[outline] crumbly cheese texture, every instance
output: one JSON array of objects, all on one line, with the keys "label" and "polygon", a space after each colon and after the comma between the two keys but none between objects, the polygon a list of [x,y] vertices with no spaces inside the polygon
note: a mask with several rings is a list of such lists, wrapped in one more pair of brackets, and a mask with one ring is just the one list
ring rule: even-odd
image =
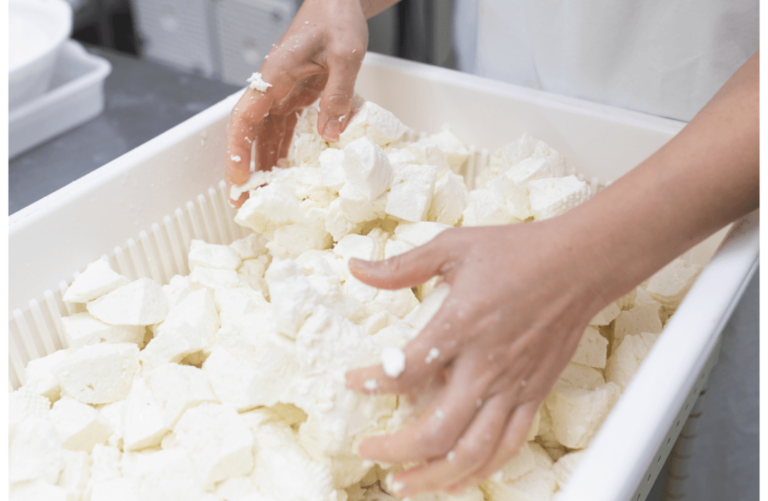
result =
[{"label": "crumbly cheese texture", "polygon": [[63,300],[68,302],[83,303],[93,300],[118,288],[129,283],[127,278],[113,271],[110,266],[106,261],[100,259],[90,264],[83,273],[79,275],[69,287],[63,296]]},{"label": "crumbly cheese texture", "polygon": [[[348,124],[337,143],[326,143],[317,132],[317,106],[307,107],[298,118],[285,167],[252,173],[247,184],[232,191],[250,194],[234,220],[254,232],[226,246],[193,239],[188,250],[189,276],[173,276],[165,286],[146,278],[130,282],[100,260],[88,266],[65,292],[64,301],[85,303],[86,310],[62,319],[62,332],[69,348],[28,363],[25,386],[10,395],[10,480],[13,499],[125,499],[215,501],[230,499],[349,501],[396,498],[384,480],[394,469],[362,461],[355,452],[366,436],[395,432],[415,419],[410,403],[395,396],[376,393],[380,381],[366,381],[370,396],[346,388],[345,372],[381,363],[388,377],[398,378],[407,368],[404,348],[436,316],[451,293],[450,285],[435,278],[413,289],[379,290],[350,275],[349,259],[378,260],[392,258],[427,244],[455,226],[514,224],[557,216],[592,195],[587,184],[567,174],[564,156],[545,143],[526,135],[495,152],[470,192],[462,176],[474,154],[449,128],[411,142],[407,126],[386,109],[356,97]],[[549,499],[564,485],[586,447],[648,353],[666,321],[696,278],[699,268],[679,258],[631,294],[607,306],[590,321],[574,355],[537,413],[520,453],[488,481],[457,496],[440,493],[416,495],[414,501],[486,501]],[[437,346],[427,351],[424,363],[441,363],[445,355]],[[270,86],[256,73],[249,83],[262,92]]]}]

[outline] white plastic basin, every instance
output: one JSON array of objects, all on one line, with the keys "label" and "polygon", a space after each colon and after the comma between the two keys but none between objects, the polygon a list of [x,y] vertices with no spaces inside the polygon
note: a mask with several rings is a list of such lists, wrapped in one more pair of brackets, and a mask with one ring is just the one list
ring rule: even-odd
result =
[{"label": "white plastic basin", "polygon": [[65,0],[9,0],[9,107],[13,108],[43,93],[48,89],[59,49],[70,34],[72,27],[72,11],[70,6]]},{"label": "white plastic basin", "polygon": [[[232,221],[233,212],[227,205],[222,181],[225,153],[224,133],[229,114],[238,98],[238,93],[55,193],[10,216],[10,278],[9,291],[11,318],[9,327],[11,384],[14,388],[23,382],[23,366],[30,360],[63,347],[59,317],[73,312],[60,298],[74,274],[103,254],[114,268],[130,278],[148,276],[165,283],[175,273],[187,274],[186,249],[192,237],[225,244],[244,234]],[[720,332],[757,266],[759,221],[756,212],[718,233],[689,252],[690,258],[706,267],[622,397],[605,422],[558,501],[644,500],[716,358]],[[368,53],[356,88],[361,94],[387,108],[416,130],[437,131],[444,122],[450,123],[462,138],[482,148],[495,149],[527,132],[559,149],[577,171],[606,180],[616,179],[661,146],[682,128],[682,123],[513,86],[451,71]],[[481,170],[489,154],[480,148],[470,163],[468,175]]]}]

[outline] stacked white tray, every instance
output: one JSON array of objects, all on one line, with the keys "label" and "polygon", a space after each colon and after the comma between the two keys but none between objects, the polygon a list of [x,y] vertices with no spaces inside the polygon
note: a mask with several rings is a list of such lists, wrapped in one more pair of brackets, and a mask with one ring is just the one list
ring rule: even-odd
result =
[{"label": "stacked white tray", "polygon": [[104,105],[103,87],[104,81],[111,71],[111,64],[103,58],[87,53],[80,44],[69,39],[61,48],[57,57],[50,86],[46,92],[9,110],[9,157],[13,158],[26,151],[97,116],[103,111]]},{"label": "stacked white tray", "polygon": [[[12,389],[23,383],[23,368],[29,360],[64,347],[59,318],[71,312],[60,298],[74,274],[104,255],[116,270],[131,278],[148,276],[165,283],[175,273],[187,273],[186,249],[192,237],[223,244],[241,236],[244,231],[232,223],[233,211],[227,204],[222,178],[225,154],[224,133],[229,114],[239,95],[234,95],[189,120],[16,214],[10,218],[10,305],[9,346]],[[559,501],[608,501],[645,499],[716,359],[721,331],[757,265],[759,221],[754,213],[715,235],[688,253],[691,259],[702,264],[709,263],[594,440]],[[465,174],[470,183],[487,162],[488,153],[527,132],[562,151],[570,167],[590,178],[616,179],[656,150],[682,128],[682,123],[534,91],[447,70],[368,53],[358,81],[357,92],[387,108],[416,130],[435,132],[446,122],[466,141],[483,147],[474,152]]]}]

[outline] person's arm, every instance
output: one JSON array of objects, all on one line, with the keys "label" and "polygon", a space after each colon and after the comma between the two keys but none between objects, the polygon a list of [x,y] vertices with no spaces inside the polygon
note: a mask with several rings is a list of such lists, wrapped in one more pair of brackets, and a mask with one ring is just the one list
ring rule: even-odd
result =
[{"label": "person's arm", "polygon": [[395,476],[400,497],[443,488],[454,491],[484,480],[518,453],[538,408],[572,356],[590,318],[667,263],[726,224],[756,209],[759,203],[759,75],[759,54],[755,54],[677,136],[644,162],[589,201],[559,217],[544,221],[501,227],[458,228],[445,231],[427,245],[378,263],[350,259],[350,270],[359,280],[376,287],[390,289],[415,286],[438,274],[452,287],[441,309],[417,337],[406,346],[406,370],[396,378],[387,377],[380,366],[350,372],[347,376],[349,387],[367,393],[364,382],[375,378],[380,392],[414,393],[427,381],[444,381],[440,390],[418,423],[388,436],[370,437],[359,446],[361,456],[392,464],[421,463]]},{"label": "person's arm", "polygon": [[[296,113],[312,103],[322,94],[317,132],[328,141],[336,141],[351,117],[350,112],[355,82],[368,45],[367,19],[381,12],[399,0],[306,0],[287,31],[273,47],[259,70],[264,81],[271,85],[264,91],[248,88],[233,109],[228,126],[225,179],[229,190],[234,185],[242,185],[248,180],[253,140],[256,141],[256,169],[268,170],[277,164],[278,160],[287,156],[297,118]],[[245,192],[239,199],[230,201],[238,207],[248,198]]]}]

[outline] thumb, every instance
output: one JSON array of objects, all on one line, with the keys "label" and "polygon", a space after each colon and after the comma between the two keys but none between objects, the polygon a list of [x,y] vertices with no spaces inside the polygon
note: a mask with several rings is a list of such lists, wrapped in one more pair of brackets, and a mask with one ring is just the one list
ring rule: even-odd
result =
[{"label": "thumb", "polygon": [[331,54],[328,61],[329,73],[328,80],[319,105],[318,131],[325,141],[336,142],[351,117],[352,102],[354,95],[355,82],[362,63],[365,52],[365,48],[362,45],[358,47],[346,47]]},{"label": "thumb", "polygon": [[382,261],[368,261],[356,258],[349,259],[349,269],[354,276],[365,284],[382,289],[398,289],[417,286],[439,274],[450,257],[448,240],[439,236],[426,244],[404,253]]}]

